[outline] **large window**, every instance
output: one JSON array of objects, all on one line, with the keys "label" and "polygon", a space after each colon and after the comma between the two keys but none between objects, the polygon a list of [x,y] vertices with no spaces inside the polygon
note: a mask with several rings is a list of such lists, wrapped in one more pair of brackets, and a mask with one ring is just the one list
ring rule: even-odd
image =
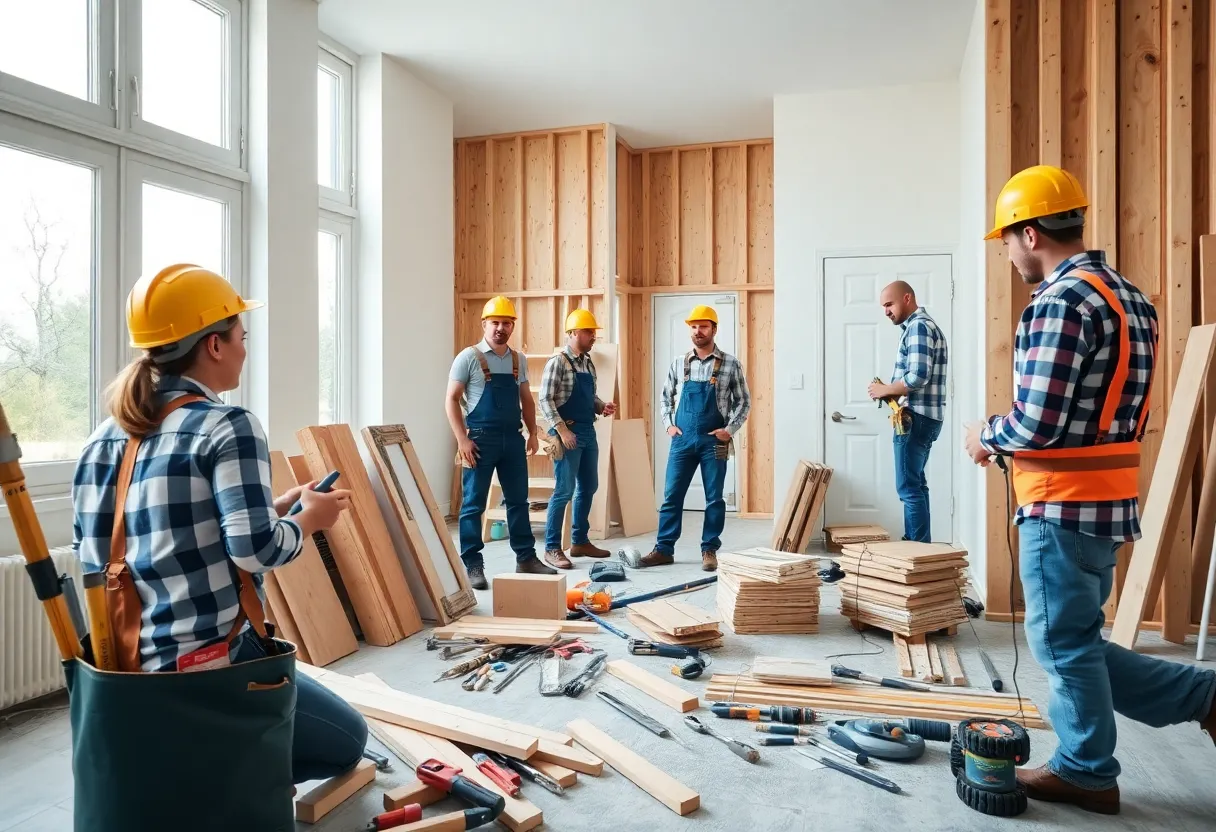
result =
[{"label": "large window", "polygon": [[345,207],[353,206],[354,130],[354,71],[352,62],[323,46],[319,51],[317,75],[318,139],[318,182],[320,196],[323,202]]}]

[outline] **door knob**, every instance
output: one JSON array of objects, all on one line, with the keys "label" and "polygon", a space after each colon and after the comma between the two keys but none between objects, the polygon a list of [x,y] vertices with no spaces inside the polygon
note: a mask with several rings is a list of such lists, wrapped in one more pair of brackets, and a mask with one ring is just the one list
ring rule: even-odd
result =
[{"label": "door knob", "polygon": [[831,420],[838,423],[844,420],[856,420],[856,417],[842,415],[839,411],[834,411],[831,415]]}]

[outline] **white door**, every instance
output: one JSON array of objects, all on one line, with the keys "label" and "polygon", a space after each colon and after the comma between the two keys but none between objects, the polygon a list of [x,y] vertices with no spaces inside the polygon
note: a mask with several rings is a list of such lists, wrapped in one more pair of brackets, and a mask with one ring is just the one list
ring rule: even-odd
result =
[{"label": "white door", "polygon": [[[835,469],[827,496],[825,524],[878,524],[887,529],[893,539],[903,536],[903,511],[895,487],[890,409],[869,399],[866,388],[876,375],[885,382],[891,379],[903,328],[885,318],[879,300],[883,287],[896,280],[904,280],[914,288],[918,304],[939,324],[948,342],[953,331],[951,317],[951,259],[949,255],[897,256],[832,258],[825,259],[825,306],[824,325],[825,355],[834,357],[825,363],[825,464]],[[931,530],[934,541],[949,541],[952,537],[952,498],[951,457],[958,440],[951,426],[948,400],[946,422],[932,450],[926,472],[930,495]]]},{"label": "white door", "polygon": [[[653,298],[652,433],[656,508],[662,506],[670,439],[664,429],[661,415],[661,396],[670,366],[677,357],[682,357],[693,348],[686,318],[693,307],[699,304],[712,305],[720,319],[715,343],[726,353],[735,354],[737,295],[686,294],[682,295],[654,294]],[[684,503],[685,510],[703,511],[705,507],[704,488],[699,470],[693,478]],[[733,455],[728,461],[723,491],[728,511],[737,511],[735,459]]]}]

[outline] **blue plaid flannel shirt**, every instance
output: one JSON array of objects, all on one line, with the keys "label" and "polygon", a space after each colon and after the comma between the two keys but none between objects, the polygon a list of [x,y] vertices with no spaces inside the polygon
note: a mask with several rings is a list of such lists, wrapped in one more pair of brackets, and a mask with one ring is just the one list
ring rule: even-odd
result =
[{"label": "blue plaid flannel shirt", "polygon": [[[1118,353],[1120,319],[1095,289],[1069,273],[1080,270],[1097,275],[1115,292],[1128,316],[1132,356],[1131,367],[1108,441],[1132,440],[1148,392],[1158,342],[1158,322],[1155,309],[1145,295],[1107,264],[1102,251],[1087,251],[1065,260],[1037,287],[1019,323],[1015,345],[1015,375],[1016,397],[1009,415],[993,417],[981,434],[981,445],[995,453],[1011,453],[1018,450],[1094,445],[1100,427],[1099,418],[1117,364],[1127,359]],[[1034,503],[1018,507],[1015,522],[1019,524],[1029,517],[1041,517],[1069,530],[1118,541],[1133,541],[1140,537],[1137,499],[1119,501]]]},{"label": "blue plaid flannel shirt", "polygon": [[945,337],[936,323],[923,308],[918,308],[901,325],[903,331],[892,381],[902,380],[908,388],[906,399],[907,405],[913,412],[937,421],[944,421],[947,386],[948,349]]},{"label": "blue plaid flannel shirt", "polygon": [[[239,613],[239,587],[234,565],[252,574],[261,596],[261,573],[290,562],[301,551],[302,533],[295,521],[279,518],[272,502],[268,443],[257,419],[242,408],[226,405],[211,391],[186,377],[165,377],[159,387],[167,401],[189,393],[205,395],[210,401],[187,404],[169,415],[159,429],[141,442],[126,504],[127,561],[143,608],[140,638],[141,661],[144,672],[175,670],[178,658],[226,637]],[[108,561],[118,474],[128,437],[110,418],[89,437],[73,475],[74,545],[85,573],[103,571]]]}]

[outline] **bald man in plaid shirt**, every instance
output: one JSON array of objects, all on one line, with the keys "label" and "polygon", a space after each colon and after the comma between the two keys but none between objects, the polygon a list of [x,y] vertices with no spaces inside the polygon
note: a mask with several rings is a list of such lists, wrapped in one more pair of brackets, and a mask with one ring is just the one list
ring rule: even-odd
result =
[{"label": "bald man in plaid shirt", "polygon": [[1120,812],[1115,712],[1153,727],[1195,721],[1216,737],[1216,672],[1144,656],[1102,639],[1103,605],[1111,592],[1119,547],[1140,537],[1138,500],[1139,444],[1147,418],[1150,390],[1159,397],[1164,384],[1153,384],[1158,338],[1157,313],[1144,293],[1110,266],[1102,251],[1086,250],[1083,242],[1085,197],[1078,179],[1060,168],[1036,165],[1013,176],[998,197],[996,226],[987,239],[1002,239],[1023,280],[1036,288],[1017,328],[1015,347],[1015,398],[1010,412],[967,425],[964,447],[975,463],[986,466],[993,456],[1013,456],[1011,468],[1018,505],[1014,519],[1019,528],[1019,569],[1025,600],[1025,633],[1032,653],[1049,678],[1049,714],[1060,743],[1044,767],[1017,769],[1017,779],[1031,799],[1069,803],[1094,813],[1113,814]]}]

